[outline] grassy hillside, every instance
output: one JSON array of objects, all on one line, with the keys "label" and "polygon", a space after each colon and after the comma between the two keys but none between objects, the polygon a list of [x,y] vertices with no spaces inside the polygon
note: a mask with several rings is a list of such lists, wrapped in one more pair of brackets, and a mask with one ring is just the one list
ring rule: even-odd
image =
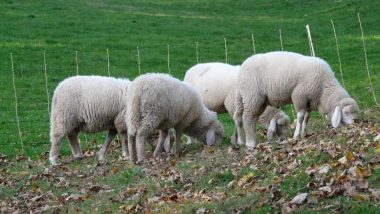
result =
[{"label": "grassy hillside", "polygon": [[[13,57],[14,73],[21,133],[26,157],[31,157],[33,161],[46,160],[46,153],[49,149],[49,124],[48,103],[57,84],[66,77],[78,74],[87,75],[108,75],[133,79],[139,74],[137,55],[137,46],[139,49],[141,73],[154,72],[168,72],[168,46],[170,50],[170,72],[174,76],[182,79],[187,69],[197,63],[197,52],[199,62],[226,61],[224,37],[227,45],[228,63],[239,64],[253,54],[252,35],[254,36],[256,54],[281,49],[279,32],[281,28],[284,50],[310,54],[305,27],[306,23],[310,25],[316,55],[326,60],[332,67],[340,81],[339,67],[331,19],[334,22],[338,39],[346,89],[358,102],[363,112],[363,119],[371,119],[375,131],[371,132],[370,140],[378,133],[380,117],[374,103],[368,81],[360,29],[357,14],[360,13],[365,37],[369,68],[378,102],[380,99],[380,31],[378,27],[380,16],[376,8],[380,8],[380,2],[375,0],[357,1],[305,1],[301,0],[279,1],[266,0],[244,1],[156,1],[88,0],[84,1],[64,0],[50,1],[46,0],[34,1],[4,0],[0,2],[0,112],[0,155],[7,155],[7,160],[14,161],[21,152],[21,146],[15,112],[15,98],[13,89],[11,52]],[[104,133],[93,135],[81,135],[82,147],[87,151],[95,151],[97,146],[104,140]],[[228,134],[231,134],[233,124],[227,115],[220,115]],[[320,120],[318,115],[313,120],[316,135],[326,127]],[[61,153],[65,159],[69,158],[71,152],[67,142],[64,142]],[[46,93],[45,77],[44,52],[46,57],[47,89]],[[227,138],[221,151],[226,152],[229,147]],[[120,149],[114,149],[112,158],[120,154]],[[379,175],[377,170],[374,174],[377,185]],[[107,48],[109,52],[109,71],[108,69]],[[177,162],[187,162],[185,158]],[[292,115],[288,107],[287,114]],[[192,149],[199,152],[201,148]]]},{"label": "grassy hillside", "polygon": [[186,70],[197,62],[196,53],[196,43],[198,42],[198,62],[225,61],[224,37],[227,41],[228,63],[239,64],[253,53],[251,34],[255,40],[256,53],[281,50],[279,34],[281,28],[284,49],[309,55],[309,50],[305,25],[310,24],[316,55],[327,60],[338,73],[339,68],[334,36],[330,20],[334,21],[338,38],[343,71],[347,89],[363,108],[372,106],[373,102],[369,87],[357,14],[360,13],[364,30],[369,66],[374,87],[378,90],[380,86],[378,75],[380,60],[378,48],[380,41],[376,26],[380,18],[374,9],[380,5],[378,1],[352,1],[332,2],[288,1],[284,2],[272,1],[222,1],[214,2],[194,1],[190,2],[176,1],[139,1],[139,3],[120,1],[53,1],[24,2],[7,0],[1,2],[0,49],[1,60],[0,65],[0,87],[2,92],[0,96],[1,140],[5,146],[4,153],[13,157],[15,149],[20,150],[15,113],[10,54],[13,53],[15,74],[15,80],[21,129],[27,154],[33,156],[47,150],[48,144],[48,118],[44,71],[43,52],[46,54],[49,99],[58,82],[66,77],[77,74],[76,51],[78,62],[78,74],[89,74],[108,75],[106,48],[109,50],[110,73],[112,76],[133,78],[138,75],[137,46],[139,46],[141,61],[141,72],[168,72],[167,54],[168,44],[170,49],[170,70],[175,77],[182,78]]}]

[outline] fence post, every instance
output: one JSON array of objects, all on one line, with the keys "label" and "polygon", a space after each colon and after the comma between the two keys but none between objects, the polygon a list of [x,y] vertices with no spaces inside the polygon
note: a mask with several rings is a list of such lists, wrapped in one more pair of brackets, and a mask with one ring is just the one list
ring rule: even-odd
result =
[{"label": "fence post", "polygon": [[256,54],[255,46],[255,42],[253,34],[251,34],[252,40],[253,54]]},{"label": "fence post", "polygon": [[281,28],[280,30],[279,28],[279,33],[280,41],[281,51],[285,50],[283,48],[282,34]]},{"label": "fence post", "polygon": [[49,120],[50,118],[50,103],[49,99],[48,84],[47,69],[46,59],[46,55],[45,51],[43,52],[44,66],[45,81],[45,85],[47,100],[47,104],[48,110]]},{"label": "fence post", "polygon": [[171,75],[170,64],[170,47],[171,46],[167,45],[167,61],[168,71],[169,75]]},{"label": "fence post", "polygon": [[198,44],[200,43],[196,42],[196,59],[197,65],[199,63],[199,59],[198,50]]},{"label": "fence post", "polygon": [[110,78],[110,66],[109,55],[109,51],[107,47],[106,51],[107,55],[107,67],[108,75]]},{"label": "fence post", "polygon": [[334,24],[332,19],[331,22],[332,26],[335,39],[337,54],[339,65],[340,72],[343,86],[345,89],[345,84],[343,76],[342,64],[341,63],[340,55],[338,43],[337,37]]},{"label": "fence post", "polygon": [[310,30],[309,25],[306,25],[306,29],[308,37],[309,45],[311,56],[315,57],[315,54],[313,44]]},{"label": "fence post", "polygon": [[378,105],[377,101],[373,87],[371,79],[370,74],[368,63],[365,44],[364,37],[364,35],[361,22],[359,13],[357,14],[360,26],[362,41],[364,53],[366,68],[369,81],[371,90],[372,92],[373,98],[376,105]]},{"label": "fence post", "polygon": [[227,42],[226,38],[224,38],[225,52],[225,62],[228,63],[228,53],[227,46]]},{"label": "fence post", "polygon": [[76,67],[77,77],[79,74],[79,69],[78,56],[78,51],[76,51]]},{"label": "fence post", "polygon": [[138,67],[139,75],[141,75],[141,70],[140,59],[140,55],[139,46],[137,46],[137,53]]},{"label": "fence post", "polygon": [[22,154],[24,154],[24,146],[23,144],[21,131],[19,118],[18,111],[18,102],[15,83],[15,75],[14,68],[13,55],[14,54],[10,53],[11,62],[12,74],[13,86],[15,101],[15,108],[16,118],[18,129],[19,136],[21,145]]}]

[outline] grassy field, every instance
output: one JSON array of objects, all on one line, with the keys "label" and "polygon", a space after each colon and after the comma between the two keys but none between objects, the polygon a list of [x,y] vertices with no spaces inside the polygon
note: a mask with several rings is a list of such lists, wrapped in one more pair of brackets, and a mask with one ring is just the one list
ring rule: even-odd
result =
[{"label": "grassy field", "polygon": [[[48,201],[47,208],[83,212],[95,209],[100,212],[131,209],[140,212],[144,210],[154,212],[194,212],[203,207],[209,212],[259,211],[270,212],[289,207],[291,209],[354,212],[379,210],[377,203],[369,189],[379,189],[380,173],[378,163],[373,163],[379,143],[373,140],[379,133],[379,108],[375,106],[369,85],[357,13],[361,16],[371,79],[379,102],[380,100],[380,31],[378,27],[380,16],[376,8],[380,8],[380,1],[269,1],[265,0],[245,1],[102,1],[98,0],[84,1],[64,0],[52,1],[31,1],[5,0],[0,2],[0,134],[0,199],[6,203],[13,198],[22,211],[41,209],[40,201]],[[252,42],[254,36],[256,54],[281,49],[279,32],[281,28],[283,49],[310,55],[305,25],[310,25],[316,55],[326,60],[331,65],[340,81],[339,66],[331,20],[335,22],[346,89],[359,103],[363,122],[351,130],[341,129],[337,132],[329,130],[317,114],[312,119],[312,136],[305,141],[287,142],[294,147],[263,144],[263,150],[249,152],[241,148],[231,149],[227,138],[217,151],[204,150],[198,145],[189,146],[182,158],[169,157],[165,160],[152,160],[152,166],[147,168],[131,166],[119,159],[120,147],[113,149],[108,157],[109,163],[99,166],[93,154],[104,139],[104,133],[89,135],[81,135],[82,147],[89,157],[84,160],[70,162],[70,149],[65,141],[61,152],[64,164],[57,168],[50,168],[45,156],[50,147],[48,103],[57,84],[66,77],[78,74],[87,75],[93,74],[132,78],[139,76],[139,63],[137,57],[137,46],[139,50],[141,73],[154,72],[168,72],[168,46],[170,50],[170,71],[173,76],[182,78],[189,67],[199,62],[225,61],[225,38],[228,52],[228,64],[239,64],[254,52]],[[312,202],[313,197],[308,197],[308,203],[293,207],[287,203],[299,192],[313,193],[319,189],[309,187],[311,182],[320,185],[330,178],[340,178],[337,174],[359,166],[371,173],[355,173],[370,186],[348,194],[344,188],[331,195],[317,197],[316,202]],[[297,154],[281,161],[275,166],[269,161],[258,160],[258,166],[250,162],[257,159],[257,151],[265,151],[270,150],[267,157],[271,160],[285,150]],[[15,111],[15,97],[13,87],[11,54],[12,52],[21,136],[24,147],[22,151]],[[329,163],[332,169],[322,178],[304,172],[309,167],[317,168]],[[233,124],[227,115],[221,115],[227,134],[231,134]],[[301,167],[285,173],[274,169],[281,169],[294,161]],[[333,142],[331,148],[337,155],[324,150],[322,141]],[[350,160],[347,164],[333,165],[343,156]],[[44,52],[46,57],[47,85],[45,81]],[[227,187],[232,180],[242,184]],[[188,190],[191,197],[183,196]],[[107,48],[109,53],[109,70],[108,65]],[[285,111],[291,116],[288,106]],[[78,192],[78,197],[69,197]],[[303,148],[299,154],[297,148]]]}]

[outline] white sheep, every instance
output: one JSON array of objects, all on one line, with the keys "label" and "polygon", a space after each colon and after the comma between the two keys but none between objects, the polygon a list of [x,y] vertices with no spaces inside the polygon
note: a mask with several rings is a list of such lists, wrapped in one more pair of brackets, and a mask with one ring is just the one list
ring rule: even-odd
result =
[{"label": "white sheep", "polygon": [[[184,81],[196,88],[207,108],[218,113],[223,113],[228,112],[232,118],[235,111],[235,99],[234,99],[240,66],[239,65],[235,66],[223,63],[213,62],[215,63],[208,63],[198,64],[190,68],[185,74]],[[271,139],[275,133],[276,134],[281,137],[286,136],[289,126],[289,117],[281,110],[270,106],[269,105],[259,118],[259,122],[268,129],[267,134],[268,139]],[[231,138],[231,142],[234,144],[237,142],[241,143],[241,140],[237,140],[237,135],[236,128],[235,126],[234,133]]]},{"label": "white sheep", "polygon": [[57,165],[60,146],[64,137],[67,136],[71,146],[72,153],[75,158],[81,158],[83,155],[79,145],[79,141],[78,136],[79,132],[92,133],[108,130],[106,139],[98,154],[99,160],[103,160],[110,143],[117,133],[121,136],[122,154],[124,157],[128,157],[127,136],[127,131],[124,116],[126,109],[126,98],[127,90],[131,82],[126,79],[118,79],[109,77],[93,76],[75,76],[63,80],[57,87],[54,92],[51,111],[50,126],[51,149],[50,150],[49,159],[52,165]]},{"label": "white sheep", "polygon": [[250,57],[243,62],[238,79],[238,91],[235,102],[236,108],[234,118],[239,131],[243,122],[246,138],[246,145],[251,148],[256,147],[256,131],[255,129],[258,117],[267,105],[276,106],[293,103],[297,113],[297,123],[293,138],[305,137],[306,133],[306,127],[310,112],[317,109],[330,118],[333,128],[338,127],[340,123],[345,124],[352,124],[357,116],[358,108],[356,101],[351,98],[347,92],[340,84],[335,77],[330,67],[324,60],[314,57],[304,56],[300,54],[289,52],[269,52],[271,53],[259,54]]},{"label": "white sheep", "polygon": [[130,155],[130,159],[133,163],[137,160],[141,162],[145,161],[146,157],[145,145],[149,136],[159,129],[160,134],[158,143],[154,152],[154,156],[159,156],[162,150],[164,141],[168,134],[169,129],[174,128],[176,132],[176,153],[180,152],[181,148],[181,137],[183,133],[195,138],[208,145],[218,145],[220,142],[224,133],[223,127],[217,119],[216,113],[207,109],[196,91],[192,86],[170,76],[165,74],[157,74],[153,73],[140,76],[135,79],[130,86],[128,92],[126,122],[128,129],[128,146]]}]

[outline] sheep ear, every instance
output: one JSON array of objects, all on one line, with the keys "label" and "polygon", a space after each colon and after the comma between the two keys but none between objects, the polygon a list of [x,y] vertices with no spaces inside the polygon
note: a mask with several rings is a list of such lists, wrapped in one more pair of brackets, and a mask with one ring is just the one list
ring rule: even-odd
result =
[{"label": "sheep ear", "polygon": [[272,139],[275,132],[276,132],[276,128],[277,122],[276,124],[276,119],[272,118],[274,119],[271,119],[267,132],[267,139],[270,140]]},{"label": "sheep ear", "polygon": [[333,115],[331,119],[331,121],[333,128],[336,128],[340,125],[341,121],[341,110],[339,106],[336,106],[336,107],[334,111]]},{"label": "sheep ear", "polygon": [[214,144],[215,140],[215,132],[213,130],[209,130],[207,133],[206,140],[206,142],[208,146],[212,146]]},{"label": "sheep ear", "polygon": [[164,142],[164,148],[165,152],[170,153],[171,147],[172,147],[171,142],[171,137],[169,133]]}]

